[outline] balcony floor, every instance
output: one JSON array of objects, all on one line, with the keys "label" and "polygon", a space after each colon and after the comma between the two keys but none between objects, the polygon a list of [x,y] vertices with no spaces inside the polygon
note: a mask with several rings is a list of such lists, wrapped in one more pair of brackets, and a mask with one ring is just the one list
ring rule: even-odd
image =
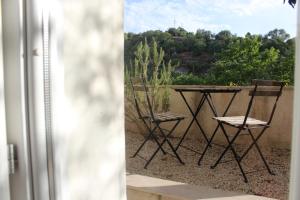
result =
[{"label": "balcony floor", "polygon": [[[242,163],[246,171],[252,171],[257,170],[259,171],[247,175],[249,183],[245,183],[235,162],[230,162],[219,164],[214,170],[210,169],[210,165],[214,163],[222,151],[222,147],[214,146],[205,156],[200,167],[196,164],[200,155],[181,147],[178,152],[186,165],[181,165],[171,154],[163,155],[160,151],[148,167],[147,170],[143,168],[146,161],[142,158],[149,158],[156,147],[153,141],[148,142],[142,150],[139,157],[130,158],[141,143],[144,137],[141,134],[126,132],[126,148],[127,170],[129,173],[138,174],[181,182],[199,186],[206,186],[211,188],[218,189],[246,194],[262,196],[284,200],[288,198],[288,194],[290,151],[289,149],[269,148],[263,148],[262,151],[271,168],[275,172],[275,176],[269,175],[259,157],[255,148],[253,148],[248,156],[244,159]],[[198,140],[186,139],[184,145],[201,152],[205,144]],[[233,158],[230,151],[226,156],[224,160],[229,160]],[[176,137],[171,140],[175,144],[179,141]],[[165,144],[165,149],[169,152],[171,152]],[[236,149],[240,149],[244,145],[239,145]]]}]

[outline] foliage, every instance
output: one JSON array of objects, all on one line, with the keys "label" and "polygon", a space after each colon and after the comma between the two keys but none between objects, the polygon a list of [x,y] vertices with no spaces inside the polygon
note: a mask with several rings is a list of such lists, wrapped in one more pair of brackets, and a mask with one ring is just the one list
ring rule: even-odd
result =
[{"label": "foliage", "polygon": [[[140,42],[137,47],[134,53],[134,64],[126,67],[125,74],[125,80],[127,84],[130,76],[137,76],[141,74],[145,77],[147,83],[145,84],[149,85],[152,102],[153,109],[157,111],[161,105],[161,109],[165,111],[169,109],[169,85],[171,85],[171,73],[175,66],[177,65],[173,65],[170,59],[166,64],[164,57],[165,53],[162,47],[158,47],[158,45],[155,39],[152,39],[151,45],[148,44],[147,39],[145,39],[144,42]],[[128,94],[130,92],[127,90]]]},{"label": "foliage", "polygon": [[[139,34],[125,33],[125,65],[129,68],[136,65],[136,59],[146,62],[145,58],[137,54],[136,49],[142,48],[141,43],[148,41],[155,39],[158,51],[157,55],[159,58],[160,47],[164,53],[162,59],[177,61],[180,68],[186,69],[189,73],[180,75],[175,73],[170,79],[169,83],[176,84],[217,84],[228,85],[233,84],[244,85],[249,83],[251,79],[258,78],[282,80],[291,85],[294,83],[294,70],[295,38],[291,39],[289,34],[283,29],[274,29],[264,35],[252,35],[248,33],[243,37],[239,37],[227,30],[223,30],[216,34],[203,29],[198,29],[195,33],[189,32],[180,27],[176,28],[171,28],[166,31],[149,31]],[[149,54],[148,63],[139,63],[140,67],[147,65],[147,73],[155,80],[159,79],[161,75],[157,70],[162,70],[165,63],[163,61],[153,65],[153,59],[149,49]],[[154,71],[158,74],[151,75]],[[150,48],[155,44],[151,43]],[[145,47],[144,52],[149,47]]]},{"label": "foliage", "polygon": [[205,78],[203,77],[194,75],[190,73],[191,74],[174,74],[172,79],[172,83],[175,85],[198,85],[205,84],[207,83]]},{"label": "foliage", "polygon": [[269,71],[275,65],[278,60],[279,56],[279,51],[271,47],[270,49],[260,50],[262,43],[258,36],[247,35],[245,38],[239,38],[234,41],[223,51],[218,54],[217,59],[214,66],[209,73],[214,80],[215,84],[225,84],[232,83],[236,84],[241,85],[249,84],[254,77],[258,79],[271,79]]}]

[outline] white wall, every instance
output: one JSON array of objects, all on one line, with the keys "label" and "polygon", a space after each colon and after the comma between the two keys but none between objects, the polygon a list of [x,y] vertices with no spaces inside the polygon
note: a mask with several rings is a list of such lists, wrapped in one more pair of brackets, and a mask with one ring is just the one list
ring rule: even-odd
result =
[{"label": "white wall", "polygon": [[125,142],[124,137],[123,68],[123,0],[63,0],[64,21],[63,28],[63,46],[62,59],[64,67],[64,79],[65,105],[60,112],[65,114],[62,122],[65,131],[54,133],[57,193],[58,199],[71,200],[117,200],[126,199],[125,178]]},{"label": "white wall", "polygon": [[292,148],[291,165],[290,190],[290,194],[289,199],[292,200],[299,200],[300,198],[300,192],[299,188],[300,184],[300,133],[300,2],[298,1],[297,0],[298,8],[297,27],[296,50],[296,56],[295,79],[294,102],[293,126]]}]

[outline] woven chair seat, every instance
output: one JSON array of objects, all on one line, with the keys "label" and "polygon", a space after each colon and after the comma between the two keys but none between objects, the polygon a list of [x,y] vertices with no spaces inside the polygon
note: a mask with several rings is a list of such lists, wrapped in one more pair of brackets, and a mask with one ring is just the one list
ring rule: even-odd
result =
[{"label": "woven chair seat", "polygon": [[[238,127],[242,126],[245,118],[245,116],[230,116],[228,117],[213,117],[213,119],[214,119],[221,122],[225,123],[232,126]],[[246,122],[245,125],[249,127],[256,126],[263,126],[267,125],[267,122],[260,120],[254,118],[248,117]]]},{"label": "woven chair seat", "polygon": [[185,118],[185,116],[178,114],[177,114],[170,112],[166,112],[162,113],[154,113],[154,119],[151,118],[150,115],[146,116],[146,117],[151,119],[151,121],[156,122],[161,122],[172,121],[181,120]]}]

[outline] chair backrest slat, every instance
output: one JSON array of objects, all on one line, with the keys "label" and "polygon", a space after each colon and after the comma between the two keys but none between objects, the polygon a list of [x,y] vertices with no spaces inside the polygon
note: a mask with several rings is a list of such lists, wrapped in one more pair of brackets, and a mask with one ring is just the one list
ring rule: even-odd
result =
[{"label": "chair backrest slat", "polygon": [[136,92],[145,91],[145,89],[143,85],[139,84],[140,85],[133,85],[133,87]]},{"label": "chair backrest slat", "polygon": [[137,92],[139,91],[137,87],[136,88],[135,84],[140,84],[140,80],[137,80],[140,78],[136,77],[130,77],[130,85],[132,92],[134,100],[134,105],[138,115],[140,119],[142,119],[144,122],[142,113],[139,103],[138,96]]},{"label": "chair backrest slat", "polygon": [[281,86],[283,83],[284,82],[272,80],[261,80],[255,79],[253,80],[252,81],[252,85],[265,86]]},{"label": "chair backrest slat", "polygon": [[253,91],[255,90],[250,90],[249,92],[249,96],[279,96],[281,95],[281,91],[269,90],[261,90]]},{"label": "chair backrest slat", "polygon": [[271,80],[252,80],[252,85],[254,85],[254,87],[253,89],[249,91],[249,96],[251,96],[246,113],[244,121],[243,126],[245,125],[248,117],[252,108],[254,97],[260,96],[267,97],[276,97],[275,100],[269,119],[267,124],[269,125],[271,122],[273,118],[277,105],[280,95],[281,96],[284,85],[284,82]]},{"label": "chair backrest slat", "polygon": [[130,78],[131,85],[135,102],[135,106],[137,111],[140,118],[143,118],[143,116],[141,108],[138,101],[139,101],[138,98],[137,92],[143,92],[145,96],[146,100],[144,108],[145,108],[150,116],[150,117],[154,118],[154,114],[152,108],[150,95],[152,95],[151,92],[146,84],[146,81],[142,74],[141,76],[135,77]]}]

